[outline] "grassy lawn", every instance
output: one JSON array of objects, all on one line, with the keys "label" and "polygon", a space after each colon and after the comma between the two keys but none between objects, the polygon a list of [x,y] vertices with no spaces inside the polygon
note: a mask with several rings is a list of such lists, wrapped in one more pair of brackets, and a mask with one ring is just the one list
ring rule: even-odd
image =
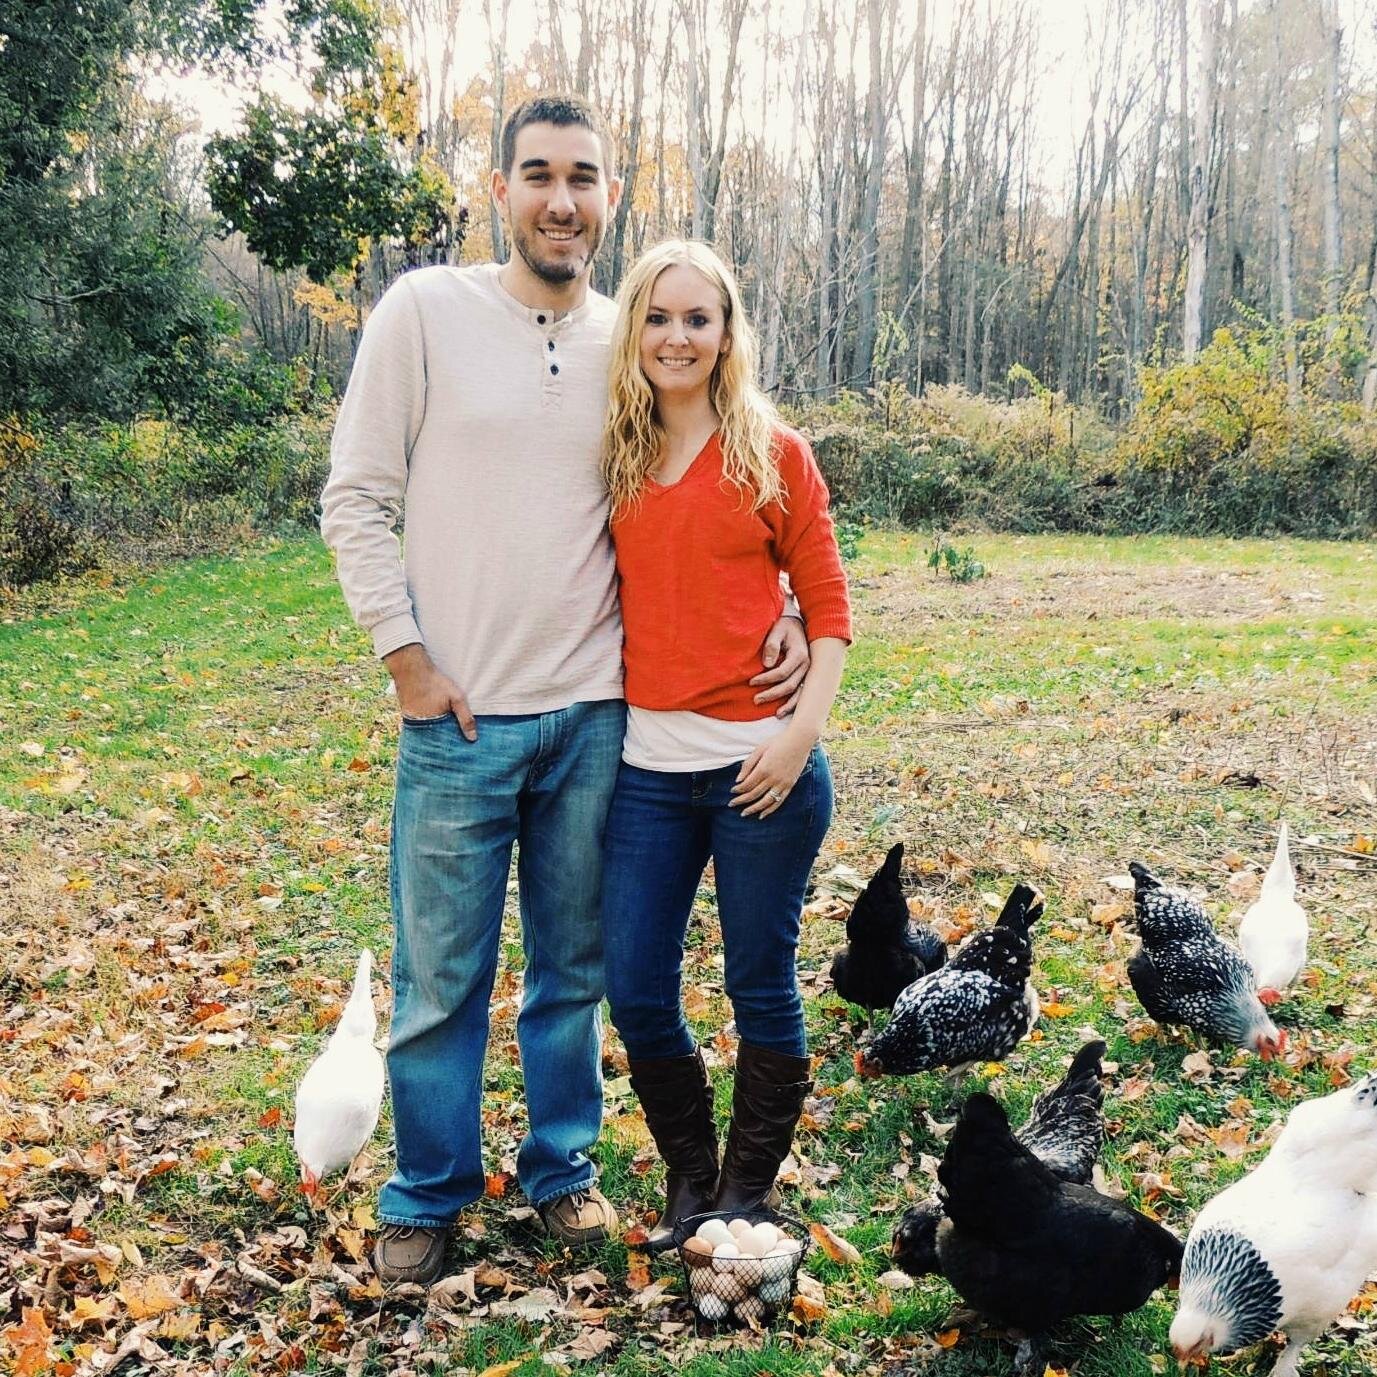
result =
[{"label": "grassy lawn", "polygon": [[[1010,1372],[1014,1342],[968,1315],[941,1280],[894,1289],[887,1244],[899,1212],[930,1190],[935,1157],[964,1092],[986,1084],[1019,1115],[1092,1028],[1109,1041],[1107,1182],[1183,1234],[1201,1203],[1259,1159],[1290,1106],[1371,1068],[1377,1039],[1377,596],[1377,549],[1315,542],[985,537],[972,542],[993,577],[961,587],[927,572],[922,537],[868,533],[853,569],[859,633],[830,736],[839,812],[818,865],[800,964],[818,1080],[786,1179],[789,1209],[844,1233],[863,1255],[853,1268],[812,1255],[806,1267],[826,1288],[826,1316],[760,1336],[696,1337],[675,1268],[617,1245],[571,1257],[543,1241],[513,1181],[515,1148],[524,1130],[514,1039],[521,947],[511,922],[495,1000],[485,1116],[491,1194],[456,1230],[449,1285],[427,1303],[380,1298],[365,1261],[373,1204],[390,1159],[385,1123],[362,1171],[316,1216],[297,1193],[289,1130],[294,1084],[338,1011],[360,942],[387,953],[386,840],[397,723],[385,676],[346,617],[325,552],[312,540],[256,548],[235,559],[184,563],[115,587],[92,580],[0,606],[0,1324],[0,1362],[30,1373],[105,1370],[123,1342],[130,1371],[418,1373],[598,1369],[614,1373],[783,1374],[907,1371],[973,1377]],[[1006,1062],[953,1089],[936,1076],[859,1084],[850,1063],[861,1020],[826,987],[846,867],[867,873],[896,839],[907,841],[906,883],[923,912],[954,935],[985,923],[1016,877],[1045,890],[1049,914],[1036,933],[1038,991],[1055,1010]],[[1282,1065],[1199,1048],[1148,1023],[1125,981],[1124,895],[1105,881],[1135,859],[1203,893],[1226,929],[1250,901],[1282,815],[1288,819],[1313,935],[1306,978],[1279,1011],[1294,1040]],[[1168,1298],[1121,1322],[1083,1320],[1057,1333],[1053,1365],[1091,1377],[1167,1373]],[[598,1150],[606,1190],[631,1217],[650,1208],[660,1173],[609,1033],[607,1128]],[[710,887],[702,890],[688,1007],[726,1093],[732,1045]],[[1311,1350],[1305,1372],[1354,1377],[1377,1363],[1372,1285],[1352,1314]],[[1265,1346],[1214,1370],[1248,1374],[1271,1366]]]}]

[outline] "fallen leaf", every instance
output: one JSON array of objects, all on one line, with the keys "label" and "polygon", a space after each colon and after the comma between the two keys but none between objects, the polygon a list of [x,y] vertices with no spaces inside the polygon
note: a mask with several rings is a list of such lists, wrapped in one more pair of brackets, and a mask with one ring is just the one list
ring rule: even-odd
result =
[{"label": "fallen leaf", "polygon": [[828,1309],[825,1304],[800,1293],[794,1297],[791,1307],[791,1313],[794,1319],[802,1323],[815,1323],[827,1317]]},{"label": "fallen leaf", "polygon": [[51,1366],[50,1347],[52,1332],[40,1308],[32,1306],[23,1306],[21,1323],[5,1330],[2,1335],[14,1353],[13,1377],[36,1377]]},{"label": "fallen leaf", "polygon": [[490,1366],[482,1371],[479,1377],[505,1377],[523,1365],[528,1354],[516,1359]]},{"label": "fallen leaf", "polygon": [[115,1298],[111,1296],[100,1298],[89,1296],[76,1297],[69,1321],[74,1329],[89,1323],[103,1324],[114,1318],[116,1309]]},{"label": "fallen leaf", "polygon": [[880,1284],[890,1290],[897,1291],[909,1290],[915,1287],[916,1283],[913,1277],[902,1271],[896,1270],[890,1270],[880,1275],[878,1279]]},{"label": "fallen leaf", "polygon": [[953,1328],[940,1332],[934,1336],[935,1341],[942,1349],[948,1349],[956,1345],[961,1336],[961,1330],[957,1328]]},{"label": "fallen leaf", "polygon": [[176,1293],[167,1277],[157,1274],[141,1279],[128,1278],[120,1287],[118,1294],[125,1303],[130,1317],[136,1321],[161,1315],[182,1305],[182,1300]]},{"label": "fallen leaf", "polygon": [[861,1260],[861,1254],[850,1242],[836,1234],[826,1224],[815,1222],[810,1225],[810,1235],[831,1261],[843,1265],[857,1265]]}]

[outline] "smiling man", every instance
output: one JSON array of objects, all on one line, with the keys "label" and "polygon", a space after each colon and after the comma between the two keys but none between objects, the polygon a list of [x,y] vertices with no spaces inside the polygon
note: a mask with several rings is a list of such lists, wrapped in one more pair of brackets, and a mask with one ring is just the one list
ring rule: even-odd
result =
[{"label": "smiling man", "polygon": [[[615,306],[588,288],[594,258],[620,194],[605,133],[591,108],[574,98],[528,100],[507,118],[491,189],[514,250],[505,265],[424,268],[399,278],[369,317],[337,421],[321,522],[348,605],[393,677],[402,721],[391,844],[394,1006],[388,1055],[397,1153],[396,1170],[382,1191],[374,1264],[382,1280],[428,1283],[441,1274],[449,1224],[484,1191],[480,1115],[491,997],[512,848],[516,842],[525,978],[517,1031],[529,1128],[516,1159],[519,1182],[552,1235],[569,1244],[601,1242],[618,1223],[587,1154],[601,1126],[601,947],[598,923],[602,828],[623,744],[622,633],[599,452]],[[764,645],[760,693],[787,701],[807,668],[806,642],[798,622],[782,618]],[[395,524],[405,506],[407,539],[401,558]]]}]

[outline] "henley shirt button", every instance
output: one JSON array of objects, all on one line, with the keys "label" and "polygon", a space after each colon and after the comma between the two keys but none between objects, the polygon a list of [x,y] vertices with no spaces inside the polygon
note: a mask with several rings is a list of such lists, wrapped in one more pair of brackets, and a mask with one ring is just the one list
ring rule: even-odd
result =
[{"label": "henley shirt button", "polygon": [[559,366],[553,363],[550,367],[550,373],[553,375],[557,375],[559,372]]},{"label": "henley shirt button", "polygon": [[543,325],[546,321],[546,317],[542,314],[537,316],[537,322]]},{"label": "henley shirt button", "polygon": [[552,352],[555,348],[555,342],[552,340],[547,340],[547,348]]}]

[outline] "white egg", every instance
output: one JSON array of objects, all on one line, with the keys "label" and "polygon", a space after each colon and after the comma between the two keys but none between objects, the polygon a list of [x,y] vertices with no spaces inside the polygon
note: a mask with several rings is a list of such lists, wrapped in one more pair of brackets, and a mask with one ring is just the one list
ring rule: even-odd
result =
[{"label": "white egg", "polygon": [[752,1230],[752,1234],[760,1244],[760,1256],[766,1256],[781,1238],[781,1232],[775,1225],[767,1221],[764,1221],[755,1225]]},{"label": "white egg", "polygon": [[778,1245],[762,1260],[761,1267],[763,1280],[768,1283],[788,1279],[792,1272],[797,1249],[791,1247],[786,1250]]},{"label": "white egg", "polygon": [[790,1282],[787,1275],[779,1278],[766,1280],[761,1286],[758,1293],[760,1300],[770,1305],[778,1305],[788,1300],[790,1293]]},{"label": "white egg", "polygon": [[697,1303],[698,1312],[705,1319],[715,1323],[727,1317],[729,1307],[727,1303],[715,1294],[706,1294]]},{"label": "white egg", "polygon": [[705,1295],[715,1294],[715,1276],[710,1268],[693,1269],[689,1274],[690,1292],[695,1302],[699,1300]]},{"label": "white egg", "polygon": [[726,1226],[735,1240],[752,1231],[751,1223],[743,1218],[737,1218],[728,1222]]},{"label": "white egg", "polygon": [[763,1244],[761,1239],[752,1228],[742,1233],[737,1236],[737,1246],[743,1258],[761,1258],[769,1252],[769,1246]]},{"label": "white egg", "polygon": [[725,1223],[719,1219],[712,1219],[704,1222],[696,1232],[696,1236],[709,1244],[715,1249],[721,1245],[734,1244],[734,1238]]},{"label": "white egg", "polygon": [[759,1297],[751,1296],[736,1303],[734,1310],[737,1317],[744,1321],[753,1321],[760,1322],[765,1318],[767,1311],[766,1305]]},{"label": "white egg", "polygon": [[739,1260],[742,1255],[739,1248],[734,1242],[728,1241],[715,1247],[712,1260],[714,1271],[721,1273],[730,1272],[735,1261]]}]

